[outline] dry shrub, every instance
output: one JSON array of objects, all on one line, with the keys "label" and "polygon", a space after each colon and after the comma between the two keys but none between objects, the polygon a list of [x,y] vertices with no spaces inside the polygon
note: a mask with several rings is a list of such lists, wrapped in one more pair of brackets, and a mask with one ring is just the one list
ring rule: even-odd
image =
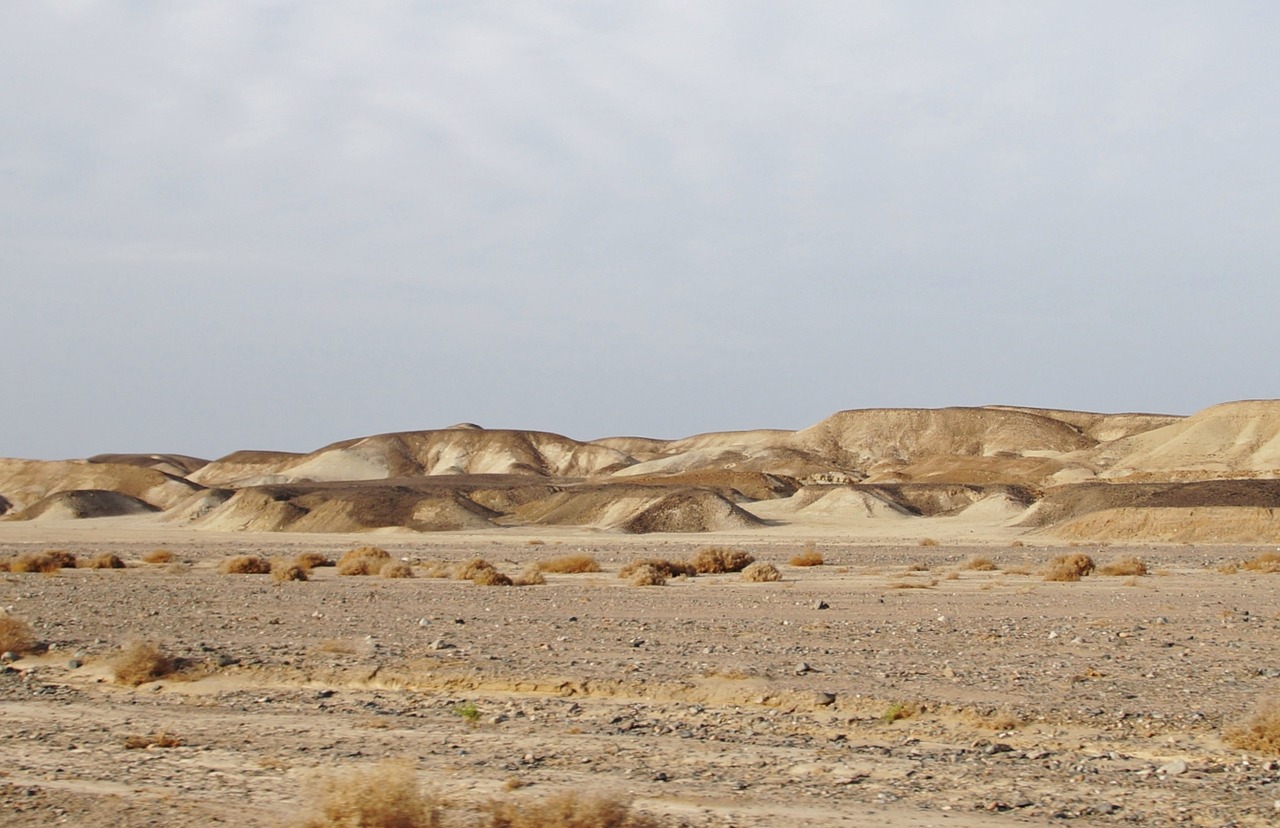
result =
[{"label": "dry shrub", "polygon": [[454,577],[459,580],[474,580],[478,574],[484,571],[496,571],[496,567],[485,559],[477,558],[458,564],[455,568],[454,573]]},{"label": "dry shrub", "polygon": [[438,799],[420,789],[413,767],[406,763],[387,761],[362,771],[349,771],[339,776],[333,775],[317,780],[313,796],[319,800],[315,813],[294,824],[299,828],[440,828],[444,825],[443,810]]},{"label": "dry shrub", "polygon": [[647,563],[643,563],[631,569],[627,576],[631,584],[635,586],[662,586],[666,584],[666,577],[660,569]]},{"label": "dry shrub", "polygon": [[696,551],[689,562],[699,574],[713,574],[739,572],[749,565],[754,561],[754,557],[744,551],[727,547],[709,546]]},{"label": "dry shrub", "polygon": [[567,554],[535,563],[536,567],[543,572],[560,574],[593,573],[602,571],[595,557],[584,554]]},{"label": "dry shrub", "polygon": [[76,557],[71,553],[64,550],[48,550],[38,553],[24,553],[9,561],[9,571],[17,573],[52,573],[64,568],[75,568],[77,564]]},{"label": "dry shrub", "polygon": [[478,569],[471,579],[474,583],[480,586],[510,586],[514,585],[513,580],[508,576],[500,572],[494,568],[491,567],[486,569]]},{"label": "dry shrub", "polygon": [[169,748],[181,747],[185,744],[179,736],[162,731],[147,735],[129,735],[124,741],[124,747],[128,749]]},{"label": "dry shrub", "polygon": [[242,555],[226,559],[219,564],[218,571],[222,574],[269,574],[272,570],[271,562],[264,557],[252,555]]},{"label": "dry shrub", "polygon": [[619,578],[630,579],[638,571],[647,567],[656,571],[664,578],[677,577],[694,577],[698,572],[691,564],[665,559],[642,559],[624,565],[619,572]]},{"label": "dry shrub", "polygon": [[316,552],[306,552],[295,556],[294,563],[306,569],[310,569],[320,567],[330,567],[335,566],[335,561],[322,553]]},{"label": "dry shrub", "polygon": [[634,812],[629,802],[609,797],[579,795],[573,792],[563,792],[532,802],[522,799],[511,801],[495,801],[488,804],[483,828],[659,828],[662,823],[656,818]]},{"label": "dry shrub", "polygon": [[978,571],[996,571],[998,568],[989,557],[976,555],[969,558],[961,567],[967,570]]},{"label": "dry shrub", "polygon": [[384,578],[394,579],[409,578],[413,578],[413,571],[411,565],[406,562],[393,560],[383,564],[379,571],[379,575]]},{"label": "dry shrub", "polygon": [[1142,559],[1135,557],[1125,557],[1097,568],[1098,574],[1105,576],[1142,576],[1148,573],[1147,566]]},{"label": "dry shrub", "polygon": [[172,562],[175,556],[172,552],[166,549],[157,549],[147,553],[142,556],[142,560],[146,563],[153,564],[166,564]]},{"label": "dry shrub", "polygon": [[741,574],[743,580],[751,582],[769,582],[781,580],[781,572],[771,563],[758,561],[750,564],[743,569]]},{"label": "dry shrub", "polygon": [[454,567],[444,562],[436,560],[429,561],[419,561],[417,565],[424,576],[430,578],[453,578],[455,573]]},{"label": "dry shrub", "polygon": [[930,589],[937,586],[938,580],[935,578],[927,581],[896,581],[888,585],[888,589]]},{"label": "dry shrub", "polygon": [[0,612],[0,652],[10,652],[19,655],[33,651],[36,647],[37,640],[29,623],[19,618]]},{"label": "dry shrub", "polygon": [[825,562],[823,556],[812,546],[806,545],[803,551],[791,557],[788,563],[792,566],[799,567],[807,567],[822,566]]},{"label": "dry shrub", "polygon": [[272,562],[270,571],[273,581],[279,582],[300,581],[307,581],[309,577],[308,568],[302,565],[296,560],[279,560]]},{"label": "dry shrub", "polygon": [[964,718],[976,726],[985,729],[997,731],[1008,731],[1015,730],[1021,727],[1023,723],[1016,715],[1007,710],[999,709],[992,711],[983,711],[971,710],[965,711]]},{"label": "dry shrub", "polygon": [[527,586],[542,585],[547,582],[540,568],[537,564],[532,564],[525,569],[521,574],[514,579],[513,584],[516,586]]},{"label": "dry shrub", "polygon": [[103,552],[88,560],[85,564],[85,568],[96,569],[116,569],[125,568],[125,563],[117,554]]},{"label": "dry shrub", "polygon": [[342,555],[336,564],[338,574],[345,576],[365,576],[377,573],[385,563],[391,559],[390,554],[381,548],[370,546],[364,546],[350,550]]},{"label": "dry shrub", "polygon": [[1252,715],[1240,723],[1228,726],[1223,732],[1227,742],[1238,749],[1270,754],[1280,755],[1280,699],[1270,699],[1259,705]]},{"label": "dry shrub", "polygon": [[928,537],[920,539],[918,545],[922,547],[936,547],[940,545],[938,540]]},{"label": "dry shrub", "polygon": [[1056,557],[1050,562],[1043,575],[1044,581],[1053,581],[1066,582],[1079,581],[1082,577],[1090,574],[1095,568],[1095,564],[1092,558],[1086,554],[1080,552]]},{"label": "dry shrub", "polygon": [[1266,573],[1276,573],[1280,572],[1280,553],[1271,552],[1259,555],[1250,560],[1241,563],[1240,566],[1245,569],[1255,572]]},{"label": "dry shrub", "polygon": [[135,686],[161,678],[172,673],[176,668],[175,661],[153,643],[138,641],[125,646],[110,662],[111,669],[116,680],[121,683]]},{"label": "dry shrub", "polygon": [[1015,539],[1010,543],[1010,547],[1015,548],[1021,548],[1025,547],[1025,543],[1019,539]]},{"label": "dry shrub", "polygon": [[920,562],[917,562],[906,565],[905,571],[910,572],[926,572],[930,571],[930,566],[926,563]]}]

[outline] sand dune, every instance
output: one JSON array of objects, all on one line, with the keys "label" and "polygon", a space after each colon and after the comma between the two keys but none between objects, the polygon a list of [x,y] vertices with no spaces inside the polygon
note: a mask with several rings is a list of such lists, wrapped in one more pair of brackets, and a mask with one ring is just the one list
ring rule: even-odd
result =
[{"label": "sand dune", "polygon": [[1050,537],[1073,538],[1205,537],[1272,542],[1268,510],[1280,507],[1280,401],[1245,401],[1214,406],[1189,417],[1135,413],[1113,414],[1006,406],[971,408],[846,410],[798,431],[771,429],[707,433],[669,441],[632,435],[584,442],[549,432],[485,429],[467,422],[443,429],[381,434],[345,440],[305,453],[242,450],[210,462],[182,454],[103,454],[86,461],[0,460],[0,512],[6,521],[61,520],[162,511],[163,524],[215,530],[346,532],[398,530],[428,532],[551,526],[620,533],[736,531],[821,526],[826,531],[881,538],[924,521],[945,521],[970,535],[983,526]]}]

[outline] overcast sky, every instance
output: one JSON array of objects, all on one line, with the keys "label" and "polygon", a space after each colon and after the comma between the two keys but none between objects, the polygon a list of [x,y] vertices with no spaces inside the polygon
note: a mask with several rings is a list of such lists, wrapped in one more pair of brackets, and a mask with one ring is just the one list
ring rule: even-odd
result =
[{"label": "overcast sky", "polygon": [[242,447],[306,451],[345,437],[474,421],[488,427],[544,429],[583,439],[625,434],[665,437],[752,427],[803,428],[842,408],[1003,404],[1185,414],[1225,400],[1279,396],[1280,366],[1280,6],[1267,2],[559,2],[13,1],[0,5],[0,456],[59,458],[129,450],[219,456]]}]

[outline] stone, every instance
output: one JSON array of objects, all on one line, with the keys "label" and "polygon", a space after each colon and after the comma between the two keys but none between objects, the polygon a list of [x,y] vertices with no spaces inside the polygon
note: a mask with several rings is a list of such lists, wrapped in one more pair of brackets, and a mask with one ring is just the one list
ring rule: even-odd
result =
[{"label": "stone", "polygon": [[1182,760],[1173,760],[1161,766],[1157,769],[1158,773],[1166,775],[1179,775],[1184,773],[1188,770],[1188,766],[1186,762]]},{"label": "stone", "polygon": [[799,662],[794,668],[793,672],[797,675],[803,675],[814,670],[807,662]]}]

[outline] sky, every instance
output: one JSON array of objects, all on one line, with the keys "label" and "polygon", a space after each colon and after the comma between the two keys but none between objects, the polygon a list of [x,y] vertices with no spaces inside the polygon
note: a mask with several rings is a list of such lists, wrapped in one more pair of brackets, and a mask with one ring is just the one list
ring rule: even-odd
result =
[{"label": "sky", "polygon": [[843,2],[744,0],[621,3],[220,0],[20,0],[0,6],[0,456],[57,459],[111,452],[173,452],[215,458],[241,448],[307,451],[349,437],[458,424],[551,431],[584,440],[621,434],[673,438],[709,431],[806,427],[841,409],[998,404],[1188,414],[1224,400],[1280,397],[1280,49],[1280,5],[1264,2]]}]

